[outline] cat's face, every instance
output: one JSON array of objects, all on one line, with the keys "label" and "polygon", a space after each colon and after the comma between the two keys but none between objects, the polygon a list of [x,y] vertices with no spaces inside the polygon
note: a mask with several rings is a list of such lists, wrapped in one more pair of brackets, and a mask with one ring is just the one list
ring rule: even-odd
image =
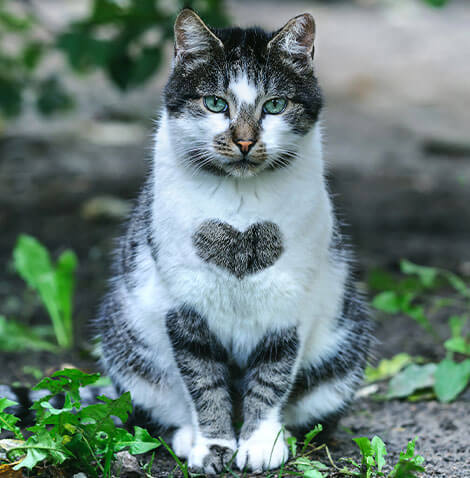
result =
[{"label": "cat's face", "polygon": [[175,22],[175,57],[173,70],[165,90],[165,100],[174,147],[186,164],[195,168],[237,177],[250,177],[264,170],[287,166],[296,159],[298,138],[309,132],[317,120],[321,106],[321,95],[313,70],[314,21],[308,13],[291,19],[280,31],[271,34],[258,29],[232,29],[210,30],[192,10],[184,9]]}]

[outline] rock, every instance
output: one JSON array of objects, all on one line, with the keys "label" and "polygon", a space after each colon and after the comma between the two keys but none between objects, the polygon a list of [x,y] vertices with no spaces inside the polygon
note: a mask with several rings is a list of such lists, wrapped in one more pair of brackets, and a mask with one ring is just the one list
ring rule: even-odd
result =
[{"label": "rock", "polygon": [[84,219],[92,221],[109,220],[114,220],[119,221],[125,219],[130,212],[131,206],[129,202],[125,200],[112,196],[97,196],[84,202],[81,208],[81,215]]},{"label": "rock", "polygon": [[136,457],[132,455],[127,451],[120,451],[115,456],[115,461],[113,465],[113,473],[121,478],[138,478],[144,476],[143,472]]}]

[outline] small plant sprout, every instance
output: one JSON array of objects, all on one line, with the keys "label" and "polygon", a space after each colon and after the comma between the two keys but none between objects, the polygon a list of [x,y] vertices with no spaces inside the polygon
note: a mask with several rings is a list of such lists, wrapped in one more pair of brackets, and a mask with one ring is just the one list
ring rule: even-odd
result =
[{"label": "small plant sprout", "polygon": [[55,265],[52,262],[48,251],[41,243],[31,236],[21,235],[18,240],[13,253],[15,269],[30,287],[37,292],[50,317],[58,345],[63,348],[70,348],[73,344],[72,306],[75,283],[74,275],[77,264],[77,259],[74,253],[69,250],[63,252],[59,257]]}]

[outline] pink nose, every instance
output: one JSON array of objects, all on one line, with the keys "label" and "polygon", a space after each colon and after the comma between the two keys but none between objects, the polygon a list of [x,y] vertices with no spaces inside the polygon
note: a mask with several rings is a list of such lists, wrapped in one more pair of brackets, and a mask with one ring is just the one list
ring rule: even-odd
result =
[{"label": "pink nose", "polygon": [[251,148],[255,142],[256,141],[250,140],[236,140],[236,143],[240,149],[242,153],[248,153]]}]

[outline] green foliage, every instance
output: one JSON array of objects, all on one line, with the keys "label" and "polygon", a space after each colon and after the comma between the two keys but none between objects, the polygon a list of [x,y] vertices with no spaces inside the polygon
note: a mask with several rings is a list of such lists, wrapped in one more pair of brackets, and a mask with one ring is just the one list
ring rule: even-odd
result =
[{"label": "green foliage", "polygon": [[[405,451],[400,453],[399,460],[387,475],[384,471],[386,467],[390,469],[392,465],[386,461],[387,450],[385,444],[380,437],[374,436],[371,441],[368,437],[353,438],[361,453],[361,464],[349,458],[344,458],[340,460],[348,462],[350,466],[339,467],[334,462],[326,444],[312,447],[310,440],[320,432],[322,427],[318,426],[313,430],[305,435],[303,448],[297,456],[297,438],[289,437],[287,441],[293,459],[289,464],[288,475],[300,476],[308,478],[323,478],[329,476],[330,467],[319,461],[310,459],[310,455],[324,449],[327,454],[331,467],[341,476],[352,476],[360,478],[376,478],[380,477],[395,478],[417,478],[416,473],[425,472],[423,465],[424,459],[420,456],[415,454],[415,440],[409,442]],[[278,476],[284,476],[281,472]]]},{"label": "green foliage", "polygon": [[[41,24],[30,2],[12,8],[12,2],[0,0],[0,113],[7,117],[17,115],[21,112],[24,97],[28,92],[33,93],[38,111],[47,116],[68,110],[73,104],[72,98],[60,80],[60,72],[43,77],[37,70],[44,57],[58,51],[62,53],[74,71],[83,73],[98,69],[102,70],[116,87],[126,90],[140,86],[149,80],[161,67],[165,46],[173,39],[173,24],[177,11],[185,6],[194,7],[210,25],[219,26],[227,24],[223,0],[178,0],[170,5],[162,0],[131,0],[124,2],[113,0],[94,0],[88,13],[82,18],[68,25],[59,33],[47,31],[47,25]],[[13,38],[19,46],[13,53],[3,46]]]},{"label": "green foliage", "polygon": [[4,412],[5,409],[13,406],[18,404],[12,401],[5,398],[0,398],[0,431],[5,430],[13,432],[17,439],[22,439],[23,437],[19,427],[16,424],[20,419],[11,414]]},{"label": "green foliage", "polygon": [[387,395],[387,398],[404,398],[410,396],[416,391],[434,386],[435,380],[434,376],[437,368],[436,364],[430,363],[431,364],[421,365],[412,364],[406,367],[402,372],[397,374],[391,379]]},{"label": "green foliage", "polygon": [[423,1],[431,6],[436,7],[441,7],[445,6],[448,2],[450,0],[423,0]]},{"label": "green foliage", "polygon": [[296,469],[297,471],[301,472],[303,477],[308,478],[322,478],[326,476],[323,472],[327,472],[329,468],[321,462],[316,460],[313,460],[306,456],[300,456],[295,459],[292,464]]},{"label": "green foliage", "polygon": [[458,363],[450,359],[445,359],[438,364],[435,374],[435,379],[434,390],[438,399],[442,402],[449,402],[453,400],[465,389],[469,382],[470,378],[470,358]]},{"label": "green foliage", "polygon": [[31,236],[21,235],[15,247],[13,254],[15,268],[21,276],[31,288],[37,291],[41,300],[49,314],[57,341],[60,347],[68,348],[72,346],[73,342],[72,309],[72,303],[75,283],[74,274],[78,263],[75,254],[69,250],[61,253],[54,267],[47,249]]},{"label": "green foliage", "polygon": [[[70,25],[67,31],[58,36],[57,45],[65,54],[71,66],[77,71],[85,72],[100,67],[107,75],[114,85],[123,90],[137,86],[147,81],[160,67],[163,56],[163,48],[173,37],[173,24],[176,11],[185,6],[196,6],[199,12],[210,25],[219,26],[226,24],[227,20],[223,10],[221,1],[214,0],[177,2],[173,12],[168,12],[168,8],[161,2],[153,0],[131,0],[127,2],[118,2],[111,0],[94,0],[89,16]],[[109,33],[107,37],[103,38],[102,32],[107,29]]]},{"label": "green foliage", "polygon": [[58,348],[46,338],[44,332],[48,332],[42,327],[30,327],[11,319],[7,320],[4,316],[0,316],[0,350],[10,352],[15,352],[27,350],[44,350],[52,352],[56,352]]},{"label": "green foliage", "polygon": [[[71,98],[58,79],[53,77],[43,77],[36,71],[42,59],[50,50],[50,44],[44,39],[38,40],[45,35],[38,35],[38,31],[42,29],[31,7],[25,8],[26,2],[22,8],[6,0],[0,0],[0,116],[8,117],[17,115],[21,112],[24,95],[31,94],[35,98],[38,109],[45,114],[50,114],[68,109],[72,103]],[[15,44],[15,48],[10,47]]]},{"label": "green foliage", "polygon": [[[173,458],[183,476],[189,478],[190,474],[187,462],[182,462],[164,440],[153,438],[144,428],[136,427],[132,433],[116,425],[115,418],[125,423],[132,409],[129,392],[114,400],[103,396],[98,397],[99,403],[82,407],[79,388],[97,383],[100,374],[87,374],[75,369],[65,369],[43,379],[36,385],[35,390],[48,390],[49,394],[35,402],[32,407],[36,412],[36,423],[27,430],[32,434],[26,441],[17,425],[18,418],[3,411],[16,403],[0,397],[0,431],[7,430],[13,433],[16,439],[0,439],[0,446],[5,452],[9,463],[16,464],[13,469],[17,470],[24,468],[31,470],[39,464],[65,466],[69,472],[82,471],[95,478],[111,476],[111,465],[116,453],[126,448],[131,454],[147,453],[163,445]],[[382,440],[376,436],[371,440],[362,436],[354,439],[361,452],[362,461],[359,465],[351,459],[347,460],[354,468],[339,468],[333,461],[326,444],[314,445],[313,440],[323,430],[320,424],[305,435],[300,453],[298,454],[297,438],[291,437],[287,438],[292,458],[284,472],[284,466],[278,476],[292,475],[307,478],[324,478],[329,475],[330,466],[309,456],[325,448],[331,466],[342,475],[369,478],[383,477],[394,478],[415,478],[415,472],[423,471],[423,458],[415,454],[415,441],[409,442],[406,451],[401,453],[399,461],[387,476],[383,472],[386,462],[387,449]],[[59,393],[65,393],[62,408],[55,408],[50,400]],[[239,476],[227,468],[230,475]]]},{"label": "green foliage", "polygon": [[396,465],[393,470],[389,475],[390,478],[412,478],[416,477],[416,473],[420,473],[425,471],[424,466],[423,468],[424,459],[421,455],[416,455],[415,448],[416,438],[408,443],[406,451],[400,453],[399,461]]},{"label": "green foliage", "polygon": [[[468,317],[464,315],[455,315],[455,309],[469,310],[470,306],[470,289],[462,278],[451,272],[442,269],[419,266],[405,260],[401,263],[401,271],[407,278],[397,281],[382,271],[375,271],[370,278],[371,288],[382,290],[372,301],[374,307],[388,314],[403,314],[414,320],[430,333],[446,354],[445,358],[437,364],[417,365],[409,363],[414,360],[401,354],[389,360],[382,361],[377,369],[369,368],[365,371],[369,382],[391,377],[387,398],[406,398],[417,399],[429,389],[442,403],[454,400],[470,384],[470,336],[464,332]],[[449,310],[448,324],[451,337],[445,341],[437,333],[428,318],[439,310]],[[435,288],[444,286],[450,287],[456,292],[456,297],[436,297]]]},{"label": "green foliage", "polygon": [[[81,407],[80,387],[96,383],[100,374],[87,374],[75,369],[65,369],[43,379],[34,389],[39,390],[48,390],[49,394],[35,402],[32,407],[36,412],[36,423],[27,430],[33,434],[25,441],[16,423],[18,419],[2,410],[15,404],[5,399],[0,399],[0,429],[9,430],[15,434],[16,440],[8,439],[0,440],[0,446],[6,453],[9,460],[22,460],[13,468],[17,470],[23,468],[31,469],[44,462],[48,465],[59,465],[64,463],[72,471],[86,471],[89,477],[110,476],[111,464],[116,452],[126,449],[132,454],[142,454],[160,447],[160,441],[152,437],[144,428],[134,427],[134,434],[117,426],[114,421],[117,417],[124,424],[132,410],[130,395],[128,392],[114,400],[103,396],[98,397],[99,403]],[[52,397],[60,393],[66,394],[62,408],[55,408],[51,402]]]},{"label": "green foliage", "polygon": [[378,436],[374,436],[371,441],[366,437],[362,437],[354,439],[360,450],[362,458],[361,465],[351,461],[352,465],[358,470],[351,473],[346,470],[342,470],[346,475],[368,478],[382,477],[393,478],[417,478],[416,473],[420,473],[425,471],[423,466],[424,460],[422,456],[415,454],[415,440],[410,441],[405,452],[400,452],[400,457],[398,462],[390,473],[386,474],[382,471],[386,465],[385,457],[387,453],[386,447],[383,441]]},{"label": "green foliage", "polygon": [[412,357],[404,353],[395,355],[392,359],[382,359],[376,368],[369,366],[366,367],[365,374],[366,380],[369,382],[374,382],[391,378],[395,376],[399,372],[413,361]]}]

